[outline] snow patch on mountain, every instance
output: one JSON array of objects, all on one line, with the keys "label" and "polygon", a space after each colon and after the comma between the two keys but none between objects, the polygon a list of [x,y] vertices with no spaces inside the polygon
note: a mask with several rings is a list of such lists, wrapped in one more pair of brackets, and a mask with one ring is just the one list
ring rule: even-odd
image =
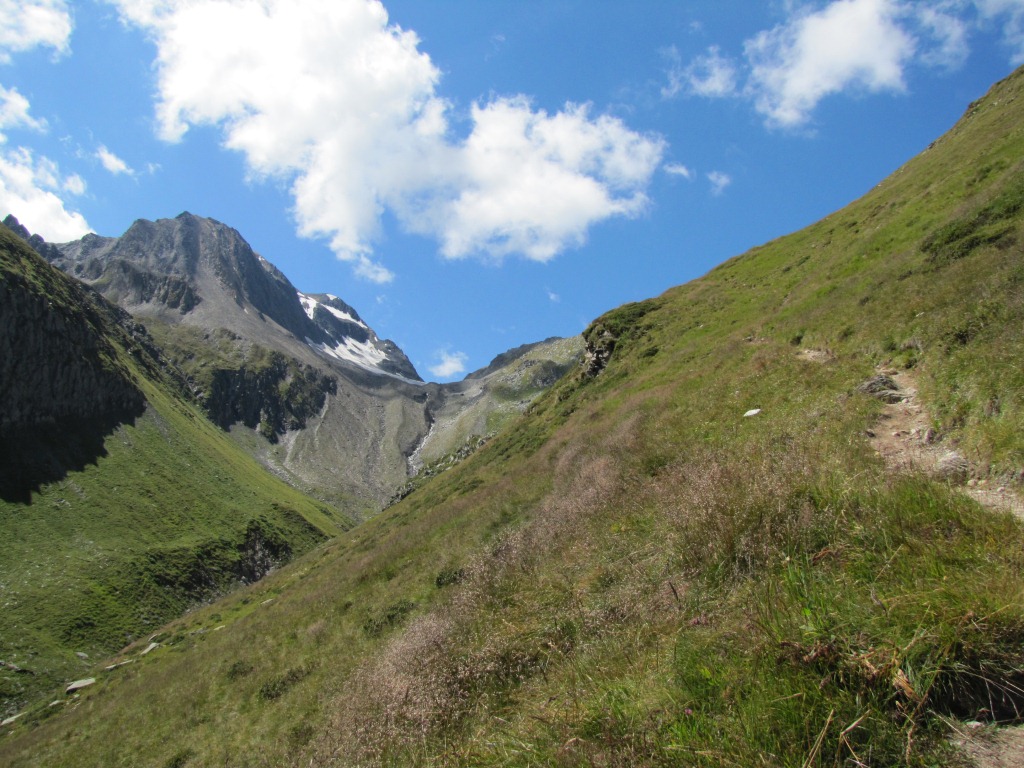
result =
[{"label": "snow patch on mountain", "polygon": [[387,376],[413,384],[419,385],[425,382],[406,377],[386,370],[380,367],[387,359],[387,354],[375,346],[372,341],[362,342],[349,338],[344,339],[334,346],[324,343],[317,343],[307,337],[306,342],[311,347],[330,357],[353,365],[376,374]]},{"label": "snow patch on mountain", "polygon": [[[340,320],[352,323],[367,329],[369,328],[361,319],[328,304],[322,303],[313,297],[302,293],[298,292],[299,299],[308,317],[312,320],[317,308],[321,307]],[[337,297],[331,294],[327,294],[328,299],[334,301],[338,301]]]},{"label": "snow patch on mountain", "polygon": [[353,339],[346,338],[341,340],[336,346],[332,347],[325,343],[317,344],[313,343],[311,339],[307,339],[307,343],[334,358],[357,364],[362,367],[367,367],[379,373],[377,366],[386,359],[386,355],[369,342],[359,342]]}]

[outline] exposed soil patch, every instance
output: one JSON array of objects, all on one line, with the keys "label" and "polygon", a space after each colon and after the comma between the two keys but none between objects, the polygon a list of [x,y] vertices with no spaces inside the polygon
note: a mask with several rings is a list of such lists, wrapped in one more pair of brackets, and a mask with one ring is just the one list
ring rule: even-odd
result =
[{"label": "exposed soil patch", "polygon": [[1024,763],[1024,727],[1001,728],[981,727],[972,728],[968,725],[962,735],[954,740],[955,744],[960,747],[976,768],[1020,768]]},{"label": "exposed soil patch", "polygon": [[833,354],[827,350],[819,349],[808,349],[810,348],[801,350],[798,354],[799,358],[812,362],[823,363],[828,362],[834,358]]}]

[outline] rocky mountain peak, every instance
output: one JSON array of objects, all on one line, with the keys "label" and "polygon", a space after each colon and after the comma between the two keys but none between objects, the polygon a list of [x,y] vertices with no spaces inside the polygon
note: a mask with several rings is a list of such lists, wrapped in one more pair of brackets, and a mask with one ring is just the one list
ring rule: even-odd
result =
[{"label": "rocky mountain peak", "polygon": [[420,378],[405,354],[392,342],[379,339],[351,306],[329,294],[301,294],[281,271],[255,251],[236,230],[216,220],[185,212],[172,219],[136,220],[120,238],[89,235],[77,241],[58,245],[43,244],[46,259],[98,289],[104,296],[141,317],[154,317],[164,322],[192,324],[210,330],[230,328],[251,341],[296,356],[296,341],[332,367],[354,365],[361,369],[418,382]]}]

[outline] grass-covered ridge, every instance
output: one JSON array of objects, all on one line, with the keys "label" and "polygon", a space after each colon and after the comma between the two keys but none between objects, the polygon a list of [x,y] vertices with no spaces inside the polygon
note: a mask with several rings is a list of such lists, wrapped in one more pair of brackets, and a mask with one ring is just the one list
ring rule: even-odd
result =
[{"label": "grass-covered ridge", "polygon": [[525,415],[458,466],[426,483],[397,505],[246,590],[169,626],[165,646],[108,675],[65,707],[32,709],[0,743],[0,760],[15,765],[749,766],[957,765],[948,724],[958,718],[1013,722],[1024,707],[1024,533],[1014,517],[983,509],[944,479],[889,472],[867,442],[885,406],[857,388],[882,366],[914,370],[937,443],[968,458],[972,477],[1017,487],[1024,462],[1022,411],[1022,210],[1013,202],[1024,159],[1024,76],[1016,73],[975,104],[956,128],[862,199],[817,224],[731,260],[698,281],[608,313],[587,330],[591,361],[540,398]]},{"label": "grass-covered ridge", "polygon": [[[212,599],[313,547],[349,524],[334,510],[311,500],[268,474],[204,417],[198,407],[185,397],[181,379],[161,369],[159,361],[104,315],[104,301],[38,258],[12,236],[1,241],[4,283],[19,284],[19,290],[40,292],[44,302],[71,317],[68,323],[90,323],[104,367],[131,383],[144,407],[104,435],[94,436],[100,447],[86,463],[35,489],[27,500],[0,500],[0,599],[4,618],[0,625],[0,714],[13,715],[29,702],[87,674],[99,661],[136,638],[151,636],[162,624],[198,603]],[[74,441],[81,423],[57,420],[53,440]],[[28,375],[33,361],[21,360],[14,375]],[[93,314],[85,314],[90,301],[97,304]],[[28,426],[11,435],[25,436]]]}]

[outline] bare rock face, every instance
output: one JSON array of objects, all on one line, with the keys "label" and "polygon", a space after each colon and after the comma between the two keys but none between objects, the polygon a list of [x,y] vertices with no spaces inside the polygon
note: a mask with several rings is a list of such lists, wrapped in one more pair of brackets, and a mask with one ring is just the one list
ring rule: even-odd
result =
[{"label": "bare rock face", "polygon": [[218,369],[212,373],[209,392],[203,393],[201,399],[210,418],[225,430],[233,424],[239,423],[256,430],[272,443],[287,431],[304,429],[308,419],[321,411],[328,396],[337,394],[337,380],[314,367],[300,364],[274,352],[265,364],[257,368],[244,365],[237,369]]},{"label": "bare rock face", "polygon": [[[210,330],[226,327],[248,340],[295,357],[316,357],[320,363],[336,367],[351,364],[376,372],[394,374],[413,381],[421,380],[406,356],[392,341],[380,340],[351,307],[333,295],[302,295],[276,267],[256,253],[236,230],[214,220],[184,213],[173,219],[138,220],[119,238],[89,235],[77,241],[57,245],[43,244],[43,255],[66,272],[93,286],[109,299],[143,320],[151,318],[170,323],[182,323]],[[368,355],[345,354],[360,349]]]},{"label": "bare rock face", "polygon": [[141,414],[146,401],[123,361],[123,354],[132,354],[156,371],[162,364],[143,328],[82,284],[67,279],[25,246],[14,234],[0,227],[0,469],[0,495],[6,499],[21,498],[35,486],[61,477],[69,468],[80,468],[102,450],[102,439],[112,428]]}]

